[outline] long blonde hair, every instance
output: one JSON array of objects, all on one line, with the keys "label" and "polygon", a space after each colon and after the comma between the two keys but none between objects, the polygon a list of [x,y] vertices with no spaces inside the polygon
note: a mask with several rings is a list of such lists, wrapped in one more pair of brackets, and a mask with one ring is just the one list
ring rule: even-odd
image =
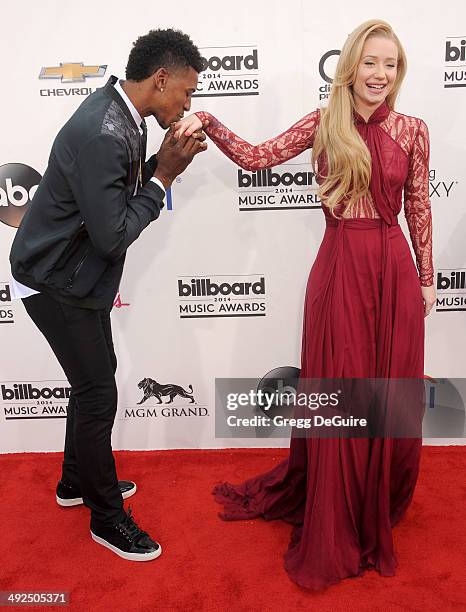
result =
[{"label": "long blonde hair", "polygon": [[321,122],[315,138],[312,155],[312,161],[314,168],[319,157],[324,153],[327,163],[327,171],[320,189],[320,196],[334,217],[334,208],[345,201],[345,212],[349,211],[360,198],[368,193],[371,175],[371,157],[368,149],[356,128],[353,120],[354,100],[352,86],[355,80],[364,44],[368,38],[379,36],[389,38],[394,41],[398,49],[397,75],[392,88],[386,99],[388,107],[394,110],[394,105],[406,72],[407,65],[405,53],[399,40],[389,24],[380,20],[370,20],[363,23],[351,33],[343,46],[337,66],[327,108],[321,110]]}]

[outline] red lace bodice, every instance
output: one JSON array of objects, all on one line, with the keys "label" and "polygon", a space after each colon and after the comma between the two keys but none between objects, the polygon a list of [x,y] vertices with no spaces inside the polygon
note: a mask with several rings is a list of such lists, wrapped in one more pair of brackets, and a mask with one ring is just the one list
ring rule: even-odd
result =
[{"label": "red lace bodice", "polygon": [[[432,222],[429,195],[429,138],[427,126],[422,120],[392,111],[386,112],[379,125],[384,134],[383,143],[381,147],[382,170],[391,188],[394,212],[398,215],[402,206],[402,197],[404,191],[404,211],[416,259],[421,285],[428,286],[433,285],[432,242]],[[279,165],[295,157],[307,149],[312,147],[320,119],[320,111],[316,110],[301,119],[287,130],[278,136],[258,145],[252,145],[236,135],[209,113],[201,112],[195,113],[201,121],[210,121],[205,131],[215,144],[234,162],[245,170],[254,171]],[[349,218],[378,218],[379,216],[370,193],[357,202],[349,214],[342,215]],[[316,180],[321,183],[322,164],[318,164],[319,170]],[[343,203],[341,208],[336,210],[337,214],[343,214]],[[324,214],[330,215],[329,210],[323,205]],[[359,131],[364,139],[364,129]]]}]

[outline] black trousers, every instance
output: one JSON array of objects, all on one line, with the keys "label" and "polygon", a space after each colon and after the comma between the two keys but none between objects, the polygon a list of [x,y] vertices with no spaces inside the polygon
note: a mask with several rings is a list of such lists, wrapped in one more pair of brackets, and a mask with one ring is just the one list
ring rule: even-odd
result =
[{"label": "black trousers", "polygon": [[117,407],[117,393],[115,374],[117,362],[113,345],[110,317],[110,310],[92,310],[63,304],[44,294],[40,293],[22,299],[28,314],[47,340],[65,373],[72,390],[67,414],[62,481],[80,488],[85,505],[91,509],[91,525],[119,521],[124,517],[123,502],[119,489],[111,443],[111,434]]}]

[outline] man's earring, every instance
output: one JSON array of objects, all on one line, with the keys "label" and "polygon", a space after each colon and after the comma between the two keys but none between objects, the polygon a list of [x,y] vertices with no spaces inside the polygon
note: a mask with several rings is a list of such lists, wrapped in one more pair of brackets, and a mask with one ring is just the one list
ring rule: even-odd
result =
[{"label": "man's earring", "polygon": [[160,90],[163,94],[164,89],[165,88],[161,88]]}]

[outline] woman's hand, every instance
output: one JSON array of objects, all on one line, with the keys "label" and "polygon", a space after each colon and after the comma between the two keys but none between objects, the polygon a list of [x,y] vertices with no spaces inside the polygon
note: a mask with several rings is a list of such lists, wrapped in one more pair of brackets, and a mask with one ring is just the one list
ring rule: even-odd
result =
[{"label": "woman's hand", "polygon": [[426,287],[422,286],[421,287],[422,296],[424,301],[425,317],[429,314],[436,301],[436,292],[434,286],[435,285],[431,285]]},{"label": "woman's hand", "polygon": [[187,136],[193,135],[196,131],[201,129],[206,126],[209,122],[205,122],[204,126],[200,119],[194,114],[193,114],[179,121],[175,125],[175,138],[178,139],[184,134]]}]

